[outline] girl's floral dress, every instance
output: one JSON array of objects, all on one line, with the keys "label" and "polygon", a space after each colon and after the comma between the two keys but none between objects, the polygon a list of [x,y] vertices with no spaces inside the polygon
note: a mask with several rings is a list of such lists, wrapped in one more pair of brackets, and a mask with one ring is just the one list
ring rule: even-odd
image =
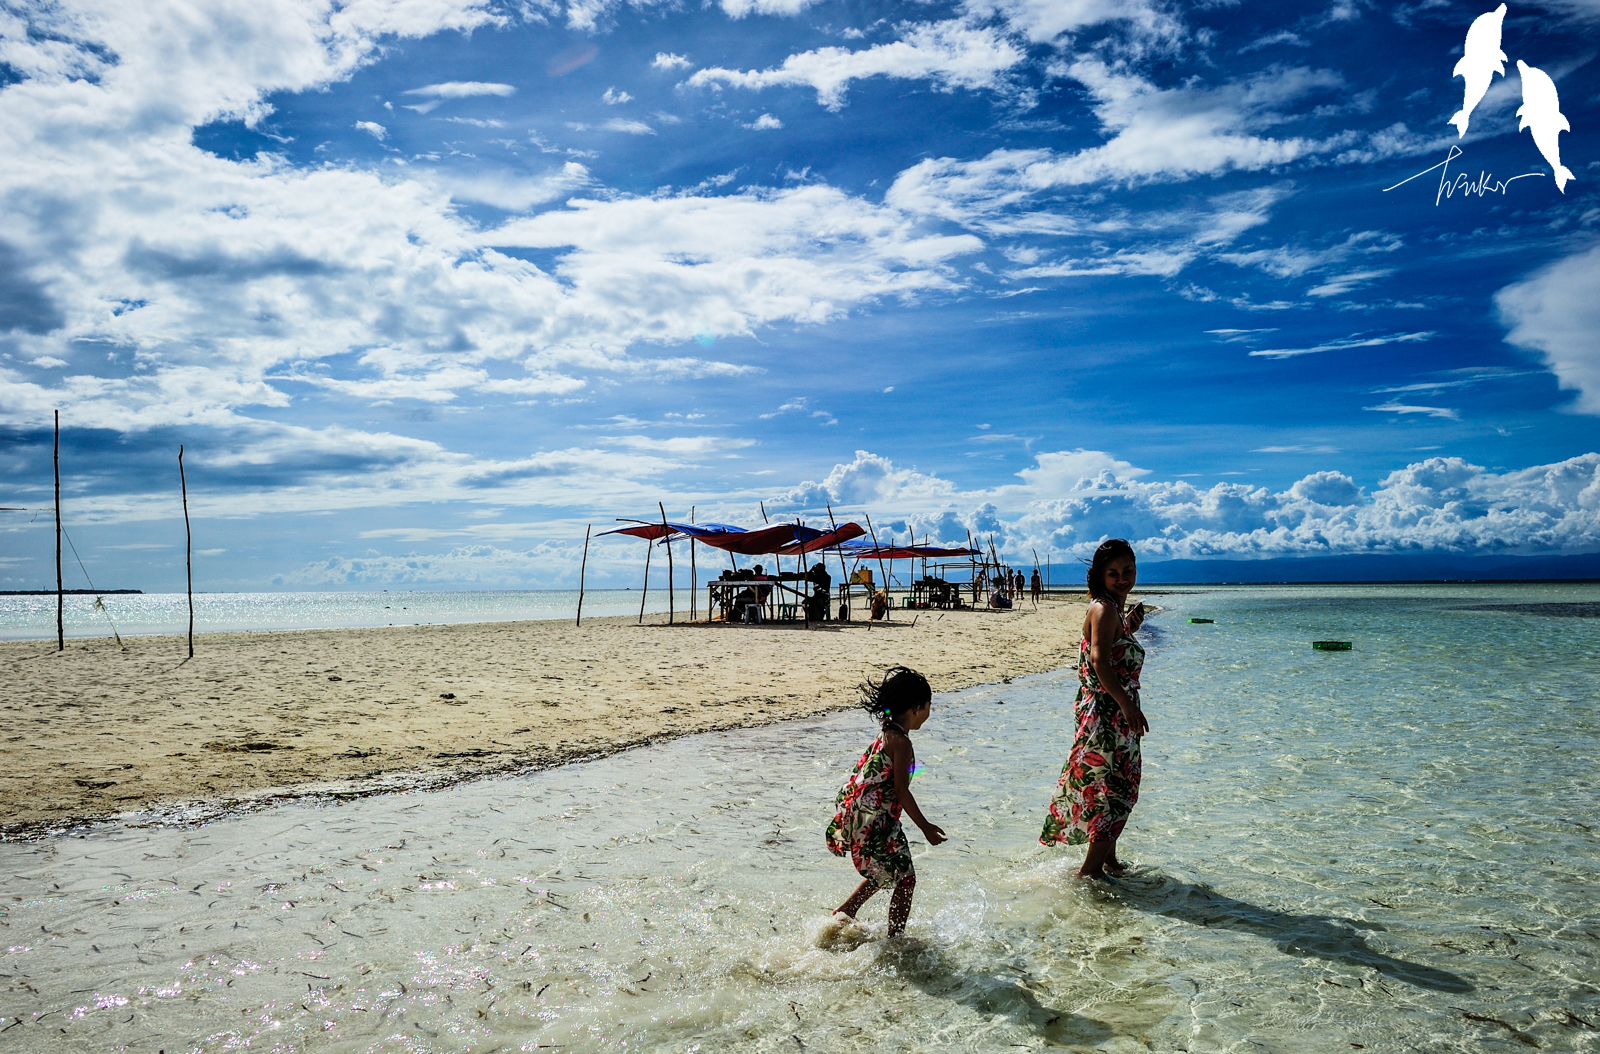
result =
[{"label": "girl's floral dress", "polygon": [[[1116,839],[1121,834],[1138,796],[1142,767],[1139,736],[1133,734],[1119,705],[1102,685],[1090,659],[1089,639],[1080,640],[1080,686],[1075,699],[1076,733],[1039,839],[1046,846]],[[1145,653],[1123,620],[1122,631],[1111,650],[1111,662],[1125,691],[1138,703],[1140,675]]]},{"label": "girl's floral dress", "polygon": [[904,731],[890,722],[858,761],[853,772],[836,797],[837,811],[826,831],[826,845],[835,856],[849,855],[859,874],[881,887],[893,887],[915,873],[906,837],[900,822],[901,806],[895,789],[892,762],[884,741],[889,730]]}]

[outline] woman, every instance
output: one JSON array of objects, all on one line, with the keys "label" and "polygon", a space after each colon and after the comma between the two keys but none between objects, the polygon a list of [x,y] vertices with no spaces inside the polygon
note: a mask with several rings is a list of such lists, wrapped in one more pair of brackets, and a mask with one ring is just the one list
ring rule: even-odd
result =
[{"label": "woman", "polygon": [[1140,738],[1149,728],[1139,703],[1139,678],[1145,652],[1133,636],[1144,620],[1143,604],[1125,615],[1124,606],[1136,579],[1136,556],[1127,541],[1113,538],[1101,544],[1094,555],[1087,576],[1091,604],[1085,617],[1080,645],[1080,686],[1075,700],[1076,734],[1039,840],[1048,847],[1061,843],[1089,846],[1077,876],[1092,879],[1121,874],[1126,868],[1117,858],[1116,843],[1137,800],[1141,774]]}]

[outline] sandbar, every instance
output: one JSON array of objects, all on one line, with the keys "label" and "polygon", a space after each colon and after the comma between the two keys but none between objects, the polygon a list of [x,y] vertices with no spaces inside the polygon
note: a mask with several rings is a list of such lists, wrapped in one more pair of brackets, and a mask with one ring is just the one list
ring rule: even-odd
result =
[{"label": "sandbar", "polygon": [[131,638],[122,651],[110,640],[72,640],[61,653],[52,641],[0,642],[0,664],[9,688],[0,709],[0,836],[14,838],[106,819],[176,823],[293,797],[358,794],[426,786],[602,755],[667,737],[753,725],[849,708],[861,679],[898,662],[923,671],[937,693],[1057,669],[1075,662],[1085,598],[1053,598],[1011,611],[894,612],[894,621],[746,626],[667,621],[667,615],[586,619],[581,627],[553,620],[359,629],[211,634],[198,637],[193,660],[180,636]]}]

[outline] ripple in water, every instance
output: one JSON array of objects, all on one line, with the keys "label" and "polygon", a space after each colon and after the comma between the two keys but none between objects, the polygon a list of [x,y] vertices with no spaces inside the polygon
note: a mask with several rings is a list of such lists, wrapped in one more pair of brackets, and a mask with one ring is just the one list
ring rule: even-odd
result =
[{"label": "ripple in water", "polygon": [[[1594,826],[1598,622],[1471,609],[1470,603],[1594,603],[1596,587],[1400,587],[1228,589],[1167,596],[1149,632],[1145,792],[1123,844],[1134,871],[1118,886],[1086,886],[1069,878],[1079,854],[1038,848],[1034,840],[1070,733],[1071,671],[939,697],[919,745],[918,800],[953,839],[936,850],[919,845],[917,909],[905,938],[883,939],[885,896],[849,926],[827,916],[856,879],[821,843],[834,792],[872,733],[857,713],[687,739],[526,777],[322,806],[292,806],[190,829],[118,827],[3,848],[7,1050],[408,1051],[569,1050],[1327,1050],[1600,1050]],[[1311,652],[1310,639],[1353,639],[1352,653]]]}]

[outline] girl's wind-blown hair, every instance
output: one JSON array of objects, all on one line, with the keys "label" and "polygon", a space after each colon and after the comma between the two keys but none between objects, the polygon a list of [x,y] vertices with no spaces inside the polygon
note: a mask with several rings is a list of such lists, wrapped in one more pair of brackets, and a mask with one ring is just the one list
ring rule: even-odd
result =
[{"label": "girl's wind-blown hair", "polygon": [[926,678],[916,671],[898,665],[888,669],[881,680],[875,683],[869,679],[860,686],[861,696],[860,705],[880,721],[895,720],[908,711],[917,709],[931,702],[931,688]]},{"label": "girl's wind-blown hair", "polygon": [[1104,578],[1107,564],[1114,559],[1126,558],[1135,558],[1135,553],[1128,541],[1119,538],[1106,540],[1099,546],[1094,554],[1087,573],[1087,586],[1090,597],[1094,599],[1106,599],[1107,595]]}]

